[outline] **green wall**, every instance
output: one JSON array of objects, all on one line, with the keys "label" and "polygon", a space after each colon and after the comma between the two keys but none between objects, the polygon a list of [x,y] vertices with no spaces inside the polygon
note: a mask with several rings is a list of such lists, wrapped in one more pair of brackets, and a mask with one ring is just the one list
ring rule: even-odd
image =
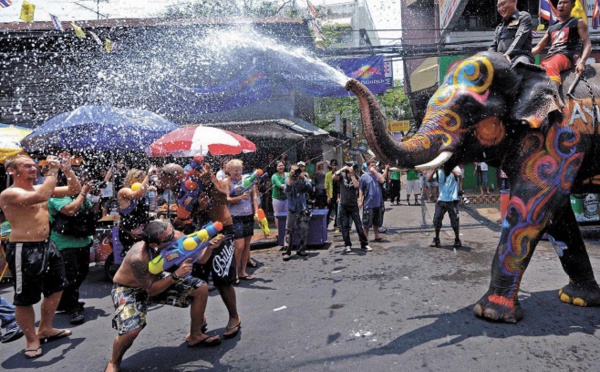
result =
[{"label": "green wall", "polygon": [[[473,189],[477,189],[477,180],[476,175],[473,174],[475,167],[476,166],[472,163],[468,164],[465,164],[464,171],[465,176],[463,182],[463,189],[468,190]],[[498,191],[497,178],[497,169],[493,167],[489,166],[488,175],[490,190],[495,189],[493,190]]]}]

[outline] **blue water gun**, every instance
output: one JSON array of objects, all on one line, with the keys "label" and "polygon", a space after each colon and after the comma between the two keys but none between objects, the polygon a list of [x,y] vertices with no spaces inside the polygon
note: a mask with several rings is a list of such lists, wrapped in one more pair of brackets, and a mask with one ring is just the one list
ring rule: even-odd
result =
[{"label": "blue water gun", "polygon": [[173,266],[180,266],[187,258],[192,258],[194,262],[198,260],[202,251],[210,244],[210,240],[218,234],[223,228],[222,222],[210,222],[202,227],[200,231],[184,236],[175,241],[169,246],[162,249],[158,255],[148,263],[149,272],[156,275]]},{"label": "blue water gun", "polygon": [[230,193],[230,197],[238,196],[243,194],[245,192],[250,190],[258,181],[260,179],[268,176],[268,172],[264,172],[260,169],[256,169],[253,173],[243,175],[241,181],[232,187]]}]

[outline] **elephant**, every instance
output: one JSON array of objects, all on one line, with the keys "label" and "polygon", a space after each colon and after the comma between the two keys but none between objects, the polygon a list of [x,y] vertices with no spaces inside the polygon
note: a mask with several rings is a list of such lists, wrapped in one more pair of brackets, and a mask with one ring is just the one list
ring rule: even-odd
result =
[{"label": "elephant", "polygon": [[[429,101],[422,124],[415,135],[405,142],[398,142],[386,132],[385,119],[374,97],[365,86],[355,80],[348,80],[345,88],[357,95],[366,139],[369,146],[382,161],[404,168],[433,169],[441,167],[448,173],[458,164],[484,161],[492,166],[501,167],[508,176],[510,195],[507,211],[502,221],[501,236],[493,259],[489,289],[472,309],[477,317],[493,321],[515,323],[522,319],[524,313],[517,297],[521,280],[539,240],[547,233],[570,280],[559,292],[559,300],[579,306],[600,306],[600,292],[570,201],[570,193],[600,192],[600,141],[598,127],[600,112],[595,102],[600,93],[599,65],[588,66],[571,97],[564,102],[543,68],[532,64],[518,63],[512,66],[500,53],[482,52],[467,58],[453,67]],[[574,73],[564,73],[563,91],[575,80]]]}]

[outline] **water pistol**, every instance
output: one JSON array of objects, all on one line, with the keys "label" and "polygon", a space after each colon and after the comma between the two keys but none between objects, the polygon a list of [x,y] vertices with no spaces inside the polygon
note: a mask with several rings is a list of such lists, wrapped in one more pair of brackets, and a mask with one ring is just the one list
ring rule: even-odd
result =
[{"label": "water pistol", "polygon": [[263,178],[268,176],[268,173],[264,172],[260,169],[256,169],[252,174],[246,174],[242,176],[242,180],[234,186],[232,188],[230,192],[230,196],[232,197],[241,195],[245,192],[251,189],[254,184],[256,184],[259,179]]},{"label": "water pistol", "polygon": [[262,230],[265,236],[266,239],[270,233],[270,231],[267,218],[266,217],[264,210],[260,207],[257,212],[257,222],[259,226]]},{"label": "water pistol", "polygon": [[223,227],[221,222],[211,222],[203,226],[201,230],[182,237],[175,241],[169,246],[162,249],[158,255],[148,263],[149,272],[156,275],[173,266],[180,266],[187,258],[192,258],[194,262],[198,260],[202,251],[210,244],[210,240],[214,237],[221,231]]},{"label": "water pistol", "polygon": [[177,215],[187,217],[193,210],[197,202],[198,197],[202,191],[201,184],[199,178],[200,172],[204,167],[204,159],[202,155],[196,155],[190,161],[190,167],[186,174],[185,179],[181,184],[180,191],[177,197],[177,202],[178,206]]}]

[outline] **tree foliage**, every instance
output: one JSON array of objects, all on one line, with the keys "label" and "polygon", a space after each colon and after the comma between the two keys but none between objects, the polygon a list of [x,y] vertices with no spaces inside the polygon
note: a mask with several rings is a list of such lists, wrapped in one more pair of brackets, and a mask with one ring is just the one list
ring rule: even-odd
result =
[{"label": "tree foliage", "polygon": [[240,16],[252,18],[271,17],[289,17],[294,18],[299,16],[299,12],[295,5],[295,1],[291,0],[282,1],[270,0],[191,0],[169,5],[161,16],[169,18],[188,18],[199,17],[203,18],[210,17],[229,17]]},{"label": "tree foliage", "polygon": [[[360,113],[358,103],[358,99],[354,96],[334,98],[319,98],[315,99],[315,121],[316,125],[323,129],[331,131],[335,129],[335,119],[338,114],[343,118],[349,119],[352,123],[357,123],[360,119]],[[393,89],[388,89],[385,94],[377,96],[376,97],[384,114],[388,120],[413,120],[410,107],[410,103],[399,81],[395,81],[395,85]]]}]

